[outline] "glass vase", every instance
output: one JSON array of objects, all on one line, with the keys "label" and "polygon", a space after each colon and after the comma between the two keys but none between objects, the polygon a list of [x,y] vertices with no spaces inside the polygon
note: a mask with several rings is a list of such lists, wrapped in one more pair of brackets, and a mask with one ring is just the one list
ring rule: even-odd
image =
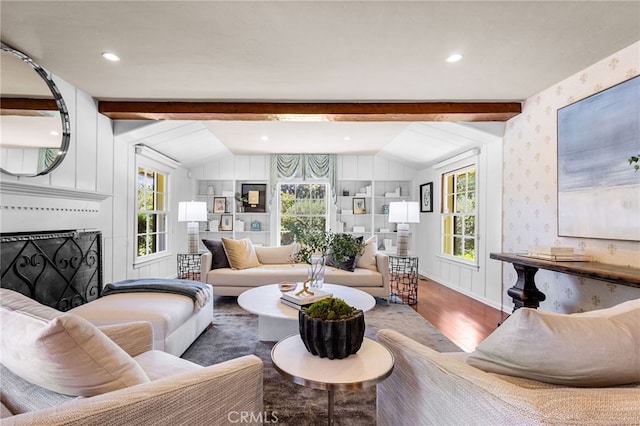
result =
[{"label": "glass vase", "polygon": [[325,256],[317,255],[311,255],[311,262],[308,266],[308,279],[310,279],[309,286],[311,288],[321,289],[323,287],[325,270],[325,264],[326,260]]}]

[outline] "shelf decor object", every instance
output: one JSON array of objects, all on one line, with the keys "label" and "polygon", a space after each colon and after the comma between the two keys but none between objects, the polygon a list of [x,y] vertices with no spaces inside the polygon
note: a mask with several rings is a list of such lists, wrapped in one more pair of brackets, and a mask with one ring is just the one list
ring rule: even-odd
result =
[{"label": "shelf decor object", "polygon": [[403,201],[401,202],[391,202],[389,205],[389,222],[393,223],[397,223],[397,231],[398,235],[397,242],[397,256],[408,256],[409,230],[409,223],[419,223],[420,219],[419,204],[418,202],[411,202]]},{"label": "shelf decor object", "polygon": [[187,222],[188,240],[188,253],[198,253],[198,242],[199,226],[198,222],[203,222],[207,221],[207,206],[206,202],[200,202],[193,201],[189,202],[179,202],[178,221],[181,222]]},{"label": "shelf decor object", "polygon": [[266,184],[247,184],[243,183],[241,186],[241,197],[247,201],[243,201],[244,212],[253,212],[262,213],[266,212]]}]

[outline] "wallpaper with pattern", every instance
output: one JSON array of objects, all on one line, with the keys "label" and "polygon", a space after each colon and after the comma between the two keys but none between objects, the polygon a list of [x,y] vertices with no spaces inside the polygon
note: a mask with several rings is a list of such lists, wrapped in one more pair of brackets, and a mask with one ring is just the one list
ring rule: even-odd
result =
[{"label": "wallpaper with pattern", "polygon": [[[640,71],[640,41],[526,100],[521,114],[507,122],[504,141],[503,184],[503,251],[513,253],[525,251],[532,245],[572,246],[577,253],[586,255],[598,262],[630,266],[640,268],[640,242],[560,237],[557,230],[557,132],[556,122],[558,109],[593,94],[638,75]],[[547,271],[539,270],[536,275],[537,286],[548,298],[540,304],[540,310],[563,313],[582,312],[611,306],[626,300],[640,298],[640,288],[624,286]],[[511,264],[504,263],[503,285],[506,290],[515,283],[517,276]],[[513,306],[511,299],[504,291],[505,306]]]}]

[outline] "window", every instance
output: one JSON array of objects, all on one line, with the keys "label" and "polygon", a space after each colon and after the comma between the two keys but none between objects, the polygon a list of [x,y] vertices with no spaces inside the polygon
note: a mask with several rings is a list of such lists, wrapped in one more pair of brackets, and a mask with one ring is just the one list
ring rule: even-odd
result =
[{"label": "window", "polygon": [[136,225],[137,245],[136,260],[166,251],[168,246],[167,235],[167,215],[168,211],[167,200],[167,193],[168,187],[166,174],[143,166],[137,166],[137,174],[136,193],[137,197],[136,214],[137,221]]},{"label": "window", "polygon": [[472,165],[443,175],[442,190],[442,243],[441,252],[445,255],[468,262],[476,263],[477,230],[476,209],[476,166]]},{"label": "window", "polygon": [[328,200],[329,188],[327,183],[304,183],[280,183],[278,192],[279,196],[279,207],[278,211],[279,233],[278,237],[280,245],[291,244],[294,240],[294,235],[297,229],[312,229],[327,230],[328,218]]}]

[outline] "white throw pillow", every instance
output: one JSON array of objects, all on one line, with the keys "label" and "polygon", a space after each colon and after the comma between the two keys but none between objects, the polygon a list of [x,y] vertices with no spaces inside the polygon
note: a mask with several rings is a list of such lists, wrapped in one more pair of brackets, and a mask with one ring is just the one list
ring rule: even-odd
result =
[{"label": "white throw pillow", "polygon": [[378,252],[377,247],[378,242],[377,239],[377,235],[373,235],[365,241],[365,246],[363,254],[358,258],[357,257],[356,266],[358,268],[362,268],[377,271],[377,265],[376,256]]},{"label": "white throw pillow", "polygon": [[560,314],[544,312],[529,308],[519,308],[473,351],[466,360],[468,364],[485,371],[531,379],[560,385],[588,387],[601,387],[640,382],[640,309],[631,310],[609,317]]},{"label": "white throw pillow", "polygon": [[581,313],[572,314],[578,316],[597,316],[609,318],[610,317],[634,310],[640,310],[640,299],[635,299],[624,302],[609,308],[600,309]]},{"label": "white throw pillow", "polygon": [[261,266],[254,247],[250,239],[246,238],[240,240],[236,240],[227,238],[221,238],[229,263],[232,269],[241,270]]},{"label": "white throw pillow", "polygon": [[255,250],[258,260],[262,264],[283,264],[292,263],[294,252],[296,246],[293,243],[288,245],[280,246],[256,246]]},{"label": "white throw pillow", "polygon": [[88,397],[150,381],[145,372],[125,351],[89,322],[73,314],[60,314],[52,318],[50,308],[45,307],[21,294],[3,288],[0,297],[0,320],[3,330],[0,340],[0,362],[15,374],[28,381],[42,387],[62,394]]}]

